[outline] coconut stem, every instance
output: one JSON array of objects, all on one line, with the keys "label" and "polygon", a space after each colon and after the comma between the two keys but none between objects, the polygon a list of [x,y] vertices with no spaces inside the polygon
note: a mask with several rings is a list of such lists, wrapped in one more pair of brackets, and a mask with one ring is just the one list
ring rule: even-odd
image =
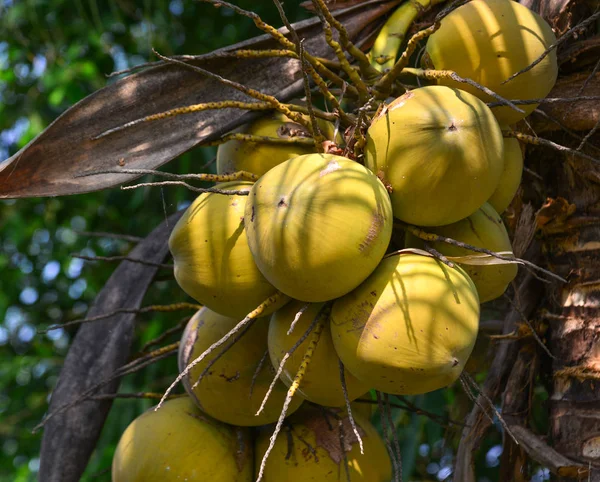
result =
[{"label": "coconut stem", "polygon": [[324,317],[318,317],[318,321],[313,331],[308,345],[300,365],[292,383],[288,390],[285,401],[274,431],[270,439],[269,445],[261,461],[259,472],[256,482],[260,482],[264,474],[264,470],[269,456],[274,447],[276,440],[284,421],[290,404],[295,394],[301,383],[311,359],[313,355],[325,325]]},{"label": "coconut stem", "polygon": [[360,448],[360,453],[364,455],[364,448],[362,439],[360,435],[353,416],[350,400],[348,394],[347,386],[345,376],[345,369],[342,361],[338,359],[340,379],[343,394],[350,424],[355,435],[358,441]]},{"label": "coconut stem", "polygon": [[277,293],[269,297],[259,305],[252,311],[232,329],[218,341],[214,343],[206,350],[189,364],[186,367],[177,377],[173,383],[168,387],[159,403],[154,410],[158,410],[162,405],[165,399],[180,381],[199,363],[216,349],[228,341],[233,336],[237,334],[247,326],[251,324],[259,317],[270,307],[276,303],[290,298],[278,291]]}]

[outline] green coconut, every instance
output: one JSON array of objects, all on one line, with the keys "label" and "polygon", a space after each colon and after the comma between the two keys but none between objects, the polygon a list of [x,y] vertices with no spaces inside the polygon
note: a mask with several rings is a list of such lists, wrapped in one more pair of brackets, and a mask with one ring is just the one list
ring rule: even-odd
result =
[{"label": "green coconut", "polygon": [[[277,144],[265,142],[253,142],[232,140],[218,146],[216,160],[218,174],[232,173],[238,171],[248,171],[261,176],[275,166],[291,158],[317,151],[315,146],[292,144]],[[292,121],[283,114],[275,112],[243,126],[234,132],[282,139],[299,138],[309,138],[310,134],[302,125]],[[328,139],[333,140],[335,128],[333,123],[318,119],[318,124],[323,135]],[[342,140],[338,137],[338,141]]]},{"label": "green coconut", "polygon": [[[361,455],[359,445],[348,418],[344,413],[307,406],[289,419],[288,434],[283,433],[278,437],[266,463],[263,482],[347,482],[389,482],[392,478],[391,462],[384,442],[373,425],[361,416],[355,413],[354,418],[364,446],[364,454]],[[269,443],[273,427],[265,427],[259,432],[255,444],[255,469],[257,473]],[[348,465],[349,479],[347,477],[344,458],[344,451]],[[340,431],[343,435],[343,447],[341,440]]]},{"label": "green coconut", "polygon": [[[424,65],[440,70],[453,70],[462,77],[469,78],[509,100],[545,98],[556,83],[558,72],[556,50],[553,50],[531,69],[503,84],[511,75],[525,68],[538,59],[550,45],[557,41],[551,28],[542,17],[515,1],[505,0],[473,0],[453,11],[442,19],[440,28],[428,38],[424,60]],[[523,110],[523,114],[505,106],[492,108],[500,123],[512,124],[522,119],[536,108],[537,104],[518,106]],[[491,102],[495,100],[475,87],[443,78],[441,84],[466,90],[477,96],[485,102]]]},{"label": "green coconut", "polygon": [[449,385],[458,378],[473,348],[477,336],[479,319],[479,302],[476,288],[467,274],[459,267],[451,268],[430,256],[405,252],[401,252],[385,258],[371,276],[355,290],[335,302],[332,309],[331,324],[332,337],[336,351],[348,370],[359,379],[368,382],[374,389],[387,393],[402,395],[423,394]]},{"label": "green coconut", "polygon": [[523,155],[518,141],[514,138],[504,138],[504,169],[497,189],[487,201],[498,213],[503,213],[511,203],[519,188],[522,176],[523,168]]},{"label": "green coconut", "polygon": [[[303,397],[310,401],[324,406],[339,407],[346,406],[340,376],[339,359],[334,349],[328,320],[327,320],[302,381],[298,390]],[[297,318],[293,332],[289,336],[287,333],[292,323],[305,303],[301,302],[291,302],[273,314],[269,323],[268,342],[269,352],[273,366],[278,367],[285,354],[294,346],[307,330],[324,305],[320,303],[312,304]],[[287,386],[291,385],[303,359],[304,354],[309,344],[310,337],[299,345],[287,361],[280,378]],[[369,385],[358,380],[346,370],[344,376],[350,402],[369,390]]]},{"label": "green coconut", "polygon": [[258,180],[252,188],[246,207],[244,220],[249,246],[258,267],[268,281],[285,294],[295,299],[310,302],[320,302],[337,298],[358,286],[375,268],[384,255],[391,237],[393,220],[389,196],[382,182],[362,165],[343,157],[329,154],[310,154],[291,159],[273,168]]},{"label": "green coconut", "polygon": [[[489,203],[485,203],[479,210],[467,218],[450,225],[427,229],[431,233],[446,237],[495,252],[512,252],[511,242],[504,224],[500,216]],[[460,259],[456,260],[469,275],[476,286],[481,303],[500,297],[506,290],[509,284],[515,277],[517,273],[517,264],[499,264],[495,259],[487,258],[494,264],[468,264],[476,261],[466,259],[461,263]],[[481,255],[472,251],[442,242],[433,242],[429,245],[446,256],[455,257],[472,257]],[[406,246],[420,248],[423,244],[421,240],[408,233],[406,240]]]},{"label": "green coconut", "polygon": [[[174,273],[179,286],[188,294],[207,307],[223,315],[238,318],[245,316],[277,291],[265,278],[258,268],[248,247],[244,225],[244,212],[247,196],[203,193],[191,204],[175,226],[169,240],[169,247],[174,259]],[[217,185],[219,189],[249,191],[253,184],[246,182],[231,182]],[[274,304],[265,314],[272,312],[278,307]]]},{"label": "green coconut", "polygon": [[157,412],[153,407],[134,420],[123,433],[115,451],[112,466],[112,482],[206,482],[251,482],[253,478],[253,458],[250,434],[248,428],[232,427],[215,420],[199,411],[187,396],[166,401]]},{"label": "green coconut", "polygon": [[[267,338],[269,326],[269,318],[258,318],[245,334],[215,362],[198,385],[192,388],[208,365],[222,349],[217,350],[193,368],[182,381],[187,392],[204,412],[219,420],[233,425],[254,426],[270,423],[278,420],[288,388],[280,381],[276,383],[261,415],[255,416],[275,375],[275,371],[269,360],[264,358],[267,348]],[[180,371],[233,328],[240,320],[225,317],[203,307],[192,317],[185,330],[180,344],[179,357],[179,367]],[[303,398],[299,395],[295,395],[287,412],[292,413],[302,404]]]},{"label": "green coconut", "polygon": [[379,176],[392,191],[390,195],[395,217],[405,222],[425,226],[435,226],[449,224],[468,216],[477,210],[497,189],[504,167],[504,148],[502,132],[490,109],[478,98],[466,92],[442,86],[429,86],[413,90],[398,98],[381,111],[368,129],[365,153],[366,166]]}]

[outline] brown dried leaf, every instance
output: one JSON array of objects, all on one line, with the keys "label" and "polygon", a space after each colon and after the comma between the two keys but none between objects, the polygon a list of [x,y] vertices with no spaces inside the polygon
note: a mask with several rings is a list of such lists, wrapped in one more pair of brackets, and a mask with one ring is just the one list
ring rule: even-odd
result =
[{"label": "brown dried leaf", "polygon": [[[249,101],[245,95],[216,81],[176,65],[166,64],[130,76],[98,91],[71,107],[26,147],[0,165],[0,198],[51,196],[74,194],[104,189],[133,179],[131,175],[109,174],[75,178],[85,172],[119,168],[155,169],[202,142],[214,139],[247,121],[255,114],[240,115],[239,110],[216,110],[184,115],[153,122],[146,122],[97,140],[91,138],[111,128],[148,115],[187,105],[227,99]],[[199,60],[196,64],[229,79],[284,99],[303,91],[299,61],[284,58],[266,59],[227,59]],[[380,17],[398,2],[373,0],[339,12],[337,16],[345,25],[351,38],[357,40]],[[322,36],[319,19],[310,19],[294,25],[300,36],[306,39],[305,46],[314,56],[334,57]],[[224,50],[240,48],[279,48],[271,38],[265,35],[231,46]]]},{"label": "brown dried leaf", "polygon": [[[118,314],[106,319],[85,324],[81,326],[70,348],[64,363],[57,386],[53,392],[49,408],[50,412],[77,399],[79,395],[97,383],[107,378],[127,361],[134,332],[134,314]],[[87,400],[51,418],[45,426],[41,449],[40,482],[78,482],[94,449],[111,405],[111,400]],[[138,309],[146,291],[158,268],[127,261],[119,265],[96,298],[88,314],[89,318],[111,312],[123,308]],[[157,263],[161,263],[168,251],[167,240],[173,226],[182,213],[176,213],[158,227],[130,253],[130,257]],[[100,389],[98,393],[116,393],[120,382],[116,380]]]},{"label": "brown dried leaf", "polygon": [[[580,95],[580,90],[589,76],[589,72],[579,72],[559,79],[548,97],[553,98],[567,98],[571,99],[582,96],[595,97],[593,100],[552,103],[541,104],[539,108],[553,118],[558,120],[571,131],[590,131],[600,119],[600,103],[597,99],[600,94],[600,71],[587,84],[585,90]],[[530,123],[535,132],[539,134],[544,132],[560,130],[560,126],[549,120],[534,113],[530,119]]]}]

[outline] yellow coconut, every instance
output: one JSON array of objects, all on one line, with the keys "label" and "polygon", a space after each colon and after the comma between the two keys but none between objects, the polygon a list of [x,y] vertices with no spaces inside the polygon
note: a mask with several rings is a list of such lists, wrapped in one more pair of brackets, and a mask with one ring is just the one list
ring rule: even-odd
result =
[{"label": "yellow coconut", "polygon": [[[325,406],[340,407],[345,406],[345,401],[340,378],[339,359],[334,350],[328,319],[298,390],[309,401]],[[283,357],[298,341],[304,334],[324,306],[320,303],[312,304],[297,318],[293,332],[289,336],[287,332],[305,303],[301,302],[291,302],[273,314],[269,323],[268,342],[269,352],[273,366],[278,367]],[[310,339],[310,337],[299,345],[287,361],[280,378],[286,385],[290,386],[299,368]],[[345,379],[349,400],[353,400],[362,395],[370,389],[369,385],[358,380],[345,369]]]},{"label": "yellow coconut", "polygon": [[487,201],[498,213],[503,213],[512,201],[519,188],[522,176],[523,168],[523,155],[518,141],[514,138],[504,138],[504,169],[500,179],[500,182],[496,190]]},{"label": "yellow coconut", "polygon": [[[389,482],[392,477],[391,462],[384,442],[372,424],[358,414],[353,415],[364,445],[364,455],[360,454],[360,448],[347,416],[342,413],[313,407],[305,407],[289,419],[288,434],[282,433],[278,438],[266,463],[263,482],[347,482],[347,478],[344,457],[345,452],[351,482]],[[267,448],[273,427],[265,427],[259,434],[255,443],[255,470],[257,473]],[[344,444],[342,449],[340,433],[342,431]]]},{"label": "yellow coconut", "polygon": [[432,257],[408,252],[402,252],[385,258],[374,273],[355,290],[334,303],[332,311],[331,328],[335,349],[349,371],[362,380],[367,381],[377,390],[387,393],[404,395],[425,393],[447,386],[458,378],[474,346],[478,331],[479,313],[479,302],[475,286],[467,274],[459,267],[451,268]]},{"label": "yellow coconut", "polygon": [[[243,217],[247,196],[239,195],[225,195],[213,193],[202,193],[189,207],[174,228],[169,240],[169,246],[175,262],[174,274],[179,285],[188,294],[209,308],[223,315],[242,318],[277,291],[264,277],[255,263],[247,243]],[[216,185],[219,189],[249,191],[253,184],[246,182],[232,182]],[[277,308],[275,304],[265,315]]]},{"label": "yellow coconut", "polygon": [[[233,140],[220,145],[217,151],[217,173],[222,174],[245,170],[261,176],[275,166],[291,158],[301,155],[316,152],[316,147],[307,145],[289,144],[276,144],[265,142],[252,142]],[[309,138],[311,134],[301,125],[292,121],[284,115],[276,112],[245,125],[235,131],[240,133],[284,139],[297,138]],[[335,127],[332,123],[320,119],[318,123],[322,133],[328,140],[333,140]],[[337,137],[337,141],[341,142],[341,137]]]},{"label": "yellow coconut", "polygon": [[254,184],[246,205],[245,224],[250,249],[261,272],[277,289],[297,300],[319,302],[337,298],[358,286],[375,268],[383,256],[390,240],[392,228],[392,213],[388,193],[379,179],[363,166],[344,157],[327,154],[310,154],[291,159],[273,168]]},{"label": "yellow coconut", "polygon": [[[551,28],[543,18],[517,2],[508,0],[474,0],[458,8],[442,19],[440,28],[428,39],[424,61],[425,65],[440,70],[453,70],[461,76],[471,79],[510,100],[545,98],[555,84],[558,72],[556,50],[552,50],[543,60],[530,70],[505,83],[511,75],[530,65],[552,44],[557,40]],[[492,108],[500,122],[511,124],[522,119],[536,108],[537,104],[523,105],[524,115],[506,106]],[[475,87],[445,79],[439,83],[467,90],[488,103],[494,100]]]},{"label": "yellow coconut", "polygon": [[253,478],[253,457],[249,430],[241,427],[232,427],[217,421],[199,411],[187,396],[168,401],[157,411],[151,408],[133,421],[122,435],[115,452],[112,465],[112,482],[206,482],[251,482]]},{"label": "yellow coconut", "polygon": [[[490,204],[486,203],[476,212],[464,220],[445,226],[427,229],[432,233],[496,252],[506,252],[513,253],[509,237],[500,215],[492,208]],[[517,273],[517,264],[468,264],[479,260],[466,260],[462,263],[458,260],[462,267],[469,275],[476,286],[481,303],[497,298],[503,294]],[[442,242],[429,243],[434,249],[447,256],[463,257],[468,256],[481,256],[478,253]],[[423,247],[422,241],[408,233],[406,243],[406,247]],[[499,262],[491,258],[487,258],[489,262],[497,263]]]},{"label": "yellow coconut", "polygon": [[[264,358],[267,351],[268,318],[258,318],[245,334],[215,362],[197,386],[192,388],[209,364],[222,349],[217,349],[214,353],[195,366],[183,380],[184,388],[203,411],[216,419],[233,425],[254,426],[273,422],[278,420],[288,388],[281,382],[277,382],[263,412],[256,417],[256,413],[276,373],[268,358]],[[204,308],[192,317],[182,337],[179,354],[179,365],[180,371],[233,328],[240,320],[228,318]],[[287,412],[292,413],[302,404],[303,398],[296,394]]]},{"label": "yellow coconut", "polygon": [[464,91],[441,86],[430,86],[413,90],[396,99],[375,118],[368,130],[365,156],[366,166],[383,179],[392,191],[390,195],[395,216],[405,222],[425,226],[433,226],[449,224],[472,214],[492,195],[498,186],[504,166],[502,132],[490,109],[478,98]]}]

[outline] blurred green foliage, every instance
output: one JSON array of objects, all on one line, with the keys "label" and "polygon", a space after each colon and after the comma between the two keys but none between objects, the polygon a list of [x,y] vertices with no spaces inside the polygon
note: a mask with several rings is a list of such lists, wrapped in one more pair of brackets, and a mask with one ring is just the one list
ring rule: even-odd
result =
[{"label": "blurred green foliage", "polygon": [[[84,232],[123,233],[143,237],[166,217],[192,200],[192,195],[182,189],[148,189],[124,192],[116,188],[107,191],[70,197],[0,201],[0,482],[21,482],[38,479],[40,434],[30,432],[46,411],[48,397],[57,380],[62,361],[77,328],[59,329],[42,335],[35,332],[54,323],[62,323],[82,317],[116,265],[104,262],[84,262],[70,256],[74,253],[105,256],[127,254],[133,243],[108,236],[92,236]],[[216,9],[204,3],[179,0],[109,0],[101,3],[95,0],[36,0],[22,1],[0,0],[0,162],[31,140],[68,107],[108,83],[105,74],[152,60],[151,48],[166,54],[201,54],[259,34],[252,22],[224,8]],[[404,410],[393,410],[404,457],[404,473],[408,480],[449,480],[454,451],[461,429],[453,424],[445,427],[427,418]],[[110,481],[109,467],[115,446],[127,423],[152,404],[148,401],[116,400],[97,448],[82,481]],[[163,391],[177,373],[176,361],[173,356],[123,380],[122,392]],[[448,390],[413,398],[415,404],[438,415],[463,420],[471,404],[459,391]],[[185,313],[142,315],[138,319],[136,349],[182,319]],[[172,280],[172,276],[164,270],[148,292],[144,304],[170,303],[187,299]],[[491,434],[481,455],[481,482],[496,480],[501,434]],[[194,172],[213,158],[215,149],[193,150],[168,165],[171,172]],[[271,3],[237,0],[238,5],[255,11],[276,27],[282,24]],[[285,5],[289,18],[295,21],[309,16],[294,2]],[[176,341],[175,334],[164,343]]]}]

